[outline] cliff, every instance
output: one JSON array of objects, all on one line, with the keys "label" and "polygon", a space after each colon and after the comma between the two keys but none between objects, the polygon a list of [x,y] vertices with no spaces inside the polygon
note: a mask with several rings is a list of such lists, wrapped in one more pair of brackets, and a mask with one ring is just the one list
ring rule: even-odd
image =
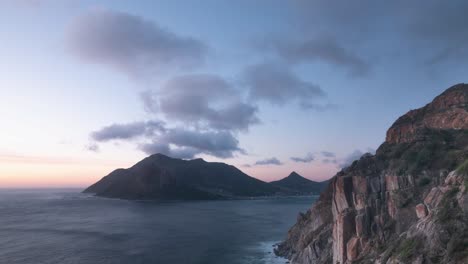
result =
[{"label": "cliff", "polygon": [[288,232],[287,239],[275,249],[276,254],[290,258],[292,263],[468,263],[468,203],[467,199],[468,173],[468,84],[459,84],[448,89],[426,106],[409,112],[398,119],[387,132],[386,140],[378,149],[375,155],[366,154],[336,175],[311,209],[303,214],[299,214],[297,222]]}]

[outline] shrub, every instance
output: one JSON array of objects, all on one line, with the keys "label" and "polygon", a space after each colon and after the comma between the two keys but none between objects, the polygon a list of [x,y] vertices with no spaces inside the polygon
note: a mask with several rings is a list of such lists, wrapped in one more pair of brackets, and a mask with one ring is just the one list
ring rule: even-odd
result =
[{"label": "shrub", "polygon": [[428,185],[431,181],[431,179],[427,177],[423,177],[425,178],[421,178],[419,182],[419,186],[422,187]]},{"label": "shrub", "polygon": [[454,218],[457,216],[457,212],[456,208],[458,204],[457,203],[456,199],[454,199],[454,197],[459,190],[458,188],[452,188],[444,194],[440,204],[440,208],[437,213],[437,216],[439,220],[443,223],[445,223]]},{"label": "shrub", "polygon": [[400,245],[397,250],[398,255],[401,260],[405,262],[411,258],[419,247],[421,242],[419,239],[415,238],[411,238],[404,240]]},{"label": "shrub", "polygon": [[468,175],[468,160],[465,160],[456,170],[457,173],[460,174],[464,175]]}]

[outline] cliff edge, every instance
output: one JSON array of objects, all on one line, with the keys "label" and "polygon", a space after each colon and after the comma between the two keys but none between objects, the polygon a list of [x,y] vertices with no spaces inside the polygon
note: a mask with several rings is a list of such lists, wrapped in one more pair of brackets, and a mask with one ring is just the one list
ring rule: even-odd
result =
[{"label": "cliff edge", "polygon": [[468,84],[458,84],[448,89],[424,107],[410,111],[398,119],[387,132],[386,140],[378,149],[375,155],[366,154],[352,164],[335,175],[312,208],[303,214],[299,214],[297,222],[288,232],[287,239],[275,249],[276,254],[289,258],[292,263],[302,264],[311,263],[468,263]]}]

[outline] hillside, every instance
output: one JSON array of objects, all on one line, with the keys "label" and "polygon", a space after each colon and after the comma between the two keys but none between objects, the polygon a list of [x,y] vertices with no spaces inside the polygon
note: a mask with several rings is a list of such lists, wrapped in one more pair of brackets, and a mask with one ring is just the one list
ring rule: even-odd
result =
[{"label": "hillside", "polygon": [[221,199],[233,197],[250,197],[274,195],[279,189],[269,184],[249,176],[244,173],[233,166],[222,163],[211,162],[207,162],[202,159],[186,160],[176,159],[160,154],[155,154],[144,159],[128,169],[118,169],[112,172],[99,181],[88,188],[84,192],[89,193],[93,193],[99,196],[129,199]]},{"label": "hillside", "polygon": [[378,149],[375,155],[366,154],[336,175],[311,209],[298,217],[298,221],[289,231],[286,240],[275,249],[276,254],[290,258],[293,263],[468,263],[468,84],[458,84],[448,89],[424,107],[410,111],[398,119],[388,130],[386,140]]}]

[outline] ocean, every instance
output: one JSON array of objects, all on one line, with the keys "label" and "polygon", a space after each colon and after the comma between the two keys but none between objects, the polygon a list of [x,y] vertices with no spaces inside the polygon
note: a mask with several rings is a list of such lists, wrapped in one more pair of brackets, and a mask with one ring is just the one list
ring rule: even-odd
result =
[{"label": "ocean", "polygon": [[316,199],[316,196],[271,198],[247,200],[175,202],[134,201],[100,198],[85,194],[81,194],[79,190],[0,190],[0,263],[5,264],[140,264],[169,264],[241,264],[286,263],[284,259],[276,257],[273,252],[273,245],[284,239],[289,228],[295,223],[298,213],[306,211]]}]

